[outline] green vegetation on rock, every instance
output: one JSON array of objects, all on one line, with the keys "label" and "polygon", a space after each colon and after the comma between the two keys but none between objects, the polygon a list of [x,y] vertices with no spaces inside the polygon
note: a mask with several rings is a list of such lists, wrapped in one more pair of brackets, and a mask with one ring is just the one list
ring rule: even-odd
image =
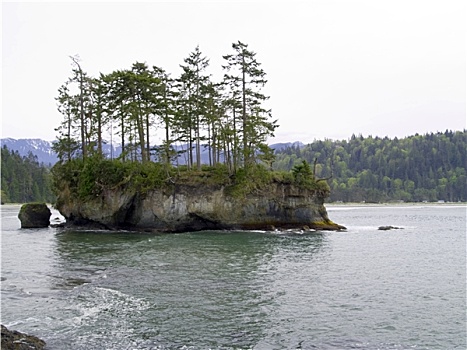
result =
[{"label": "green vegetation on rock", "polygon": [[65,163],[57,163],[52,169],[54,184],[54,189],[58,195],[65,191],[73,197],[83,200],[105,195],[106,191],[122,189],[132,192],[137,192],[142,195],[152,190],[162,190],[168,192],[172,191],[173,187],[180,184],[186,186],[212,188],[219,188],[223,187],[226,194],[233,197],[244,197],[251,193],[259,193],[267,188],[272,182],[289,184],[306,189],[317,191],[323,198],[329,196],[329,187],[325,181],[319,182],[315,181],[312,174],[303,174],[299,178],[291,172],[272,171],[260,164],[237,170],[236,174],[231,174],[226,164],[218,164],[214,166],[203,166],[200,171],[181,166],[176,168],[153,162],[122,162],[118,160],[111,160],[96,156],[90,156],[86,160],[74,159]]}]

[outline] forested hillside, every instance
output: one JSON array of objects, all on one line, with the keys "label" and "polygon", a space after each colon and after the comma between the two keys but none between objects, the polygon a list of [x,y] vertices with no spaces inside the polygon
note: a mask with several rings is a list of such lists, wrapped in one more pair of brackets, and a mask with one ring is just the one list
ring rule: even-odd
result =
[{"label": "forested hillside", "polygon": [[51,190],[51,182],[50,169],[38,162],[37,157],[30,152],[28,156],[22,156],[16,151],[11,151],[4,145],[1,150],[1,202],[6,203],[10,202],[15,203],[21,203],[37,201],[54,202],[54,196]]},{"label": "forested hillside", "polygon": [[436,201],[440,200],[457,202],[467,200],[466,154],[467,144],[467,131],[447,131],[443,133],[416,135],[400,139],[396,138],[392,139],[388,138],[353,136],[349,140],[335,141],[330,140],[316,141],[303,147],[290,147],[276,152],[274,170],[288,170],[305,160],[313,166],[316,158],[315,171],[317,177],[326,178],[333,176],[328,181],[331,188],[331,201],[357,202],[381,202],[394,200],[411,201]]},{"label": "forested hillside", "polygon": [[[331,188],[330,201],[361,202],[382,202],[394,200],[413,201],[467,201],[467,155],[467,130],[411,136],[403,139],[394,139],[375,137],[352,136],[349,140],[335,141],[330,140],[316,141],[305,146],[297,143],[287,147],[276,150],[276,159],[273,165],[274,170],[291,170],[305,160],[313,167],[318,178],[331,178],[327,180]],[[36,156],[31,153],[27,156],[21,156],[17,151],[13,151],[4,146],[1,151],[1,202],[55,201],[50,184],[50,170],[39,163]]]}]

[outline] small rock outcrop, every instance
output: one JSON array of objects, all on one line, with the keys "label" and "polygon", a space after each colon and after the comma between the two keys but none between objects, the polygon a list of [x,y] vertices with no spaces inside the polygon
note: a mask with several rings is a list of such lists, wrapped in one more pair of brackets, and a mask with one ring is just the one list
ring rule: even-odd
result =
[{"label": "small rock outcrop", "polygon": [[21,228],[42,228],[50,226],[50,221],[51,211],[45,203],[27,203],[22,206],[18,215],[21,222]]},{"label": "small rock outcrop", "polygon": [[41,350],[45,348],[46,342],[42,340],[37,337],[30,335],[25,334],[17,331],[8,330],[5,326],[1,325],[1,350]]},{"label": "small rock outcrop", "polygon": [[381,226],[377,229],[380,230],[386,230],[384,231],[389,230],[398,229],[402,229],[401,227],[391,226]]}]

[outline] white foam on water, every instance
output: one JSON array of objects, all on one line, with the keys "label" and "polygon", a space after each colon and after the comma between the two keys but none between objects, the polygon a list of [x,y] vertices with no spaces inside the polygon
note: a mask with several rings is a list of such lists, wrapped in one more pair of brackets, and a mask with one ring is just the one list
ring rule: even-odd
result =
[{"label": "white foam on water", "polygon": [[362,207],[330,207],[326,206],[326,210],[327,212],[332,211],[346,211],[362,209]]},{"label": "white foam on water", "polygon": [[32,324],[39,322],[40,320],[39,318],[31,317],[29,317],[29,318],[17,320],[10,322],[6,323],[5,325],[8,329],[12,329],[11,328],[19,325],[31,323]]},{"label": "white foam on water", "polygon": [[93,287],[90,294],[82,296],[81,294],[77,299],[87,298],[83,302],[78,304],[77,308],[80,314],[74,318],[74,324],[80,324],[94,322],[102,318],[106,319],[110,316],[111,320],[116,316],[120,316],[124,318],[147,309],[150,304],[144,300],[124,293],[116,290],[100,287]]}]

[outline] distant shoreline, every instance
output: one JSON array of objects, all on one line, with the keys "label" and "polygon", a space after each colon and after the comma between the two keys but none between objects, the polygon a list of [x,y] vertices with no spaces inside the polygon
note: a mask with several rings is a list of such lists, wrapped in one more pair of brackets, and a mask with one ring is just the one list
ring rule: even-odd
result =
[{"label": "distant shoreline", "polygon": [[325,207],[332,206],[345,206],[372,207],[372,206],[376,207],[393,206],[467,206],[467,202],[395,202],[373,203],[351,202],[345,202],[341,203],[335,202],[330,202],[328,203],[324,203]]}]

